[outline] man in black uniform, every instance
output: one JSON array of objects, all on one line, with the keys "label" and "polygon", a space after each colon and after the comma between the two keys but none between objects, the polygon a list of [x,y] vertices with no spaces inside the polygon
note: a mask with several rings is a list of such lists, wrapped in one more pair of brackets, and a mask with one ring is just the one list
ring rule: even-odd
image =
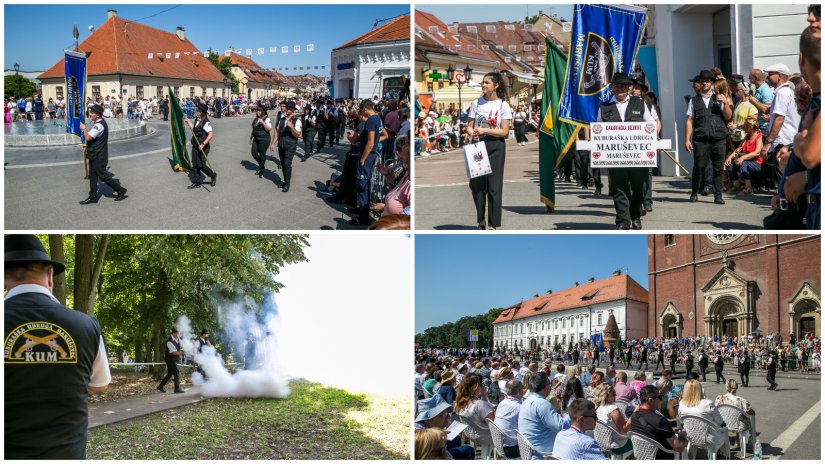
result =
[{"label": "man in black uniform", "polygon": [[665,368],[664,359],[665,355],[664,353],[664,349],[662,345],[661,344],[658,348],[657,355],[657,362],[654,371],[659,368],[660,362],[663,370]]},{"label": "man in black uniform", "polygon": [[678,351],[675,345],[670,350],[670,354],[669,358],[670,362],[670,368],[671,372],[675,373],[676,371],[675,366],[678,359]]},{"label": "man in black uniform", "polygon": [[275,136],[270,147],[272,152],[277,143],[279,157],[284,176],[282,191],[287,193],[289,190],[292,170],[292,161],[297,148],[298,141],[301,137],[302,126],[300,118],[296,118],[294,114],[296,106],[294,101],[289,101],[285,103],[285,114],[279,118],[276,127]]},{"label": "man in black uniform", "polygon": [[648,349],[646,345],[643,345],[641,351],[641,358],[639,361],[639,365],[638,367],[640,371],[642,367],[643,363],[646,371],[649,367],[648,362]]},{"label": "man in black uniform", "polygon": [[686,380],[689,380],[693,378],[693,374],[692,372],[694,365],[694,361],[692,353],[689,350],[686,355],[685,363],[686,371]]},{"label": "man in black uniform", "polygon": [[698,362],[699,367],[702,378],[701,382],[706,382],[706,371],[709,365],[709,356],[705,353],[704,348],[700,348],[700,352]]},{"label": "man in black uniform", "polygon": [[189,126],[192,131],[193,135],[191,139],[192,148],[191,152],[192,168],[189,175],[191,183],[188,189],[200,188],[205,178],[204,174],[210,176],[210,185],[214,187],[216,183],[217,174],[208,166],[208,157],[210,150],[210,142],[214,135],[208,116],[208,109],[207,105],[203,103],[199,103],[195,115],[195,120],[194,124],[184,115],[184,122]]},{"label": "man in black uniform", "polygon": [[609,356],[609,366],[614,366],[615,354],[615,347],[612,343],[608,352]]},{"label": "man in black uniform", "polygon": [[[209,339],[209,334],[207,329],[202,329],[201,334],[197,341],[198,343],[198,353],[203,353],[204,347],[212,347],[211,341]],[[202,374],[201,375],[205,377],[205,373],[199,364],[196,371]]]},{"label": "man in black uniform", "polygon": [[334,106],[332,100],[326,100],[326,109],[324,113],[326,133],[330,147],[334,149],[338,122],[338,112]]},{"label": "man in black uniform", "polygon": [[321,148],[323,148],[326,135],[326,126],[325,109],[321,100],[315,100],[315,107],[312,112],[312,114],[315,118],[318,140],[316,144],[315,152],[319,152]]},{"label": "man in black uniform", "polygon": [[721,378],[721,382],[726,382],[726,379],[723,374],[724,363],[724,359],[720,350],[718,350],[714,359],[714,363],[716,378],[716,383],[719,384]]},{"label": "man in black uniform", "polygon": [[692,187],[690,197],[690,202],[698,202],[697,196],[703,182],[705,169],[710,162],[712,168],[714,203],[719,204],[725,203],[722,197],[722,182],[724,162],[726,156],[727,122],[731,120],[732,110],[728,104],[725,96],[713,92],[712,83],[714,79],[713,74],[707,70],[702,70],[698,76],[701,87],[701,93],[692,97],[688,103],[687,116],[685,126],[685,147],[688,152],[694,152],[694,163],[692,175]]},{"label": "man in black uniform", "polygon": [[163,121],[168,121],[169,107],[169,103],[168,96],[165,96],[164,98],[160,100],[159,105],[163,115]]},{"label": "man in black uniform", "polygon": [[335,140],[336,145],[340,143],[340,140],[343,134],[345,134],[346,129],[347,117],[348,116],[345,104],[342,99],[337,106],[337,124]]},{"label": "man in black uniform", "polygon": [[625,353],[626,361],[625,359],[626,365],[626,369],[630,369],[632,367],[631,362],[632,362],[633,348],[631,345],[628,345],[627,349]]},{"label": "man in black uniform", "polygon": [[749,380],[750,362],[750,356],[748,350],[744,349],[739,357],[739,363],[738,370],[740,377],[741,382],[744,387],[748,387]]},{"label": "man in black uniform", "polygon": [[93,104],[88,112],[93,122],[92,130],[87,130],[87,126],[80,122],[80,128],[85,134],[87,159],[89,163],[89,172],[90,190],[88,198],[80,202],[81,206],[98,202],[98,180],[102,181],[118,194],[114,200],[119,201],[126,199],[129,195],[126,195],[127,189],[121,186],[120,182],[108,170],[108,126],[102,117],[103,109],[99,104]]},{"label": "man in black uniform", "polygon": [[768,359],[766,362],[766,366],[767,374],[766,378],[769,384],[768,390],[777,390],[778,385],[775,381],[777,366],[776,352],[771,351]]},{"label": "man in black uniform", "polygon": [[216,98],[215,101],[214,105],[215,111],[215,118],[221,118],[222,114],[223,107],[222,100],[221,98]]},{"label": "man in black uniform", "polygon": [[313,154],[313,141],[316,135],[316,117],[310,105],[305,105],[301,123],[302,121],[302,135],[305,154],[301,161],[305,161]]},{"label": "man in black uniform", "polygon": [[[644,186],[647,176],[646,168],[633,168],[620,167],[608,169],[609,187],[610,193],[613,198],[616,211],[616,230],[640,230],[642,227],[640,219],[643,205]],[[618,72],[613,76],[611,88],[613,95],[610,101],[600,105],[597,122],[655,122],[642,99],[630,95],[630,87],[634,82],[623,72]]]},{"label": "man in black uniform", "polygon": [[177,365],[183,353],[181,347],[181,341],[179,333],[177,329],[173,327],[170,336],[168,337],[164,346],[164,357],[167,368],[167,374],[157,387],[158,390],[165,393],[164,385],[173,377],[175,386],[174,393],[183,393],[186,391],[180,388],[180,373]]},{"label": "man in black uniform", "polygon": [[64,306],[52,294],[53,278],[66,270],[62,263],[51,260],[40,241],[33,235],[6,235],[5,240],[5,258],[4,285],[7,292],[5,300],[4,409],[5,422],[4,451],[5,459],[85,459],[88,422],[88,394],[103,393],[111,380],[106,352],[99,323],[93,318]]}]

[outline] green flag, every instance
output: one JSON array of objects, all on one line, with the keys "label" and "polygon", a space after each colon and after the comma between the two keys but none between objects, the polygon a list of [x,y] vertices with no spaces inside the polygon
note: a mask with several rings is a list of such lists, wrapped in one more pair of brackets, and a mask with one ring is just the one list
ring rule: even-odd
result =
[{"label": "green flag", "polygon": [[565,80],[567,57],[552,40],[546,39],[546,52],[545,75],[541,109],[542,119],[542,124],[539,130],[539,153],[540,189],[541,200],[551,213],[555,208],[555,168],[571,148],[580,128],[576,125],[558,120],[560,97]]},{"label": "green flag", "polygon": [[169,95],[169,119],[172,149],[173,158],[174,164],[173,169],[176,171],[187,171],[191,170],[191,164],[187,150],[186,143],[186,136],[183,121],[183,112],[179,104],[178,100],[171,87],[168,85]]}]

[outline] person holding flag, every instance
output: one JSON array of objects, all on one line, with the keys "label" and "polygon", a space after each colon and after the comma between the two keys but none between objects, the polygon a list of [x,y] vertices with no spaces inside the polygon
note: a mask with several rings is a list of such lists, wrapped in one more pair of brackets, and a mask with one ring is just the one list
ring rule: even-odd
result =
[{"label": "person holding flag", "polygon": [[89,196],[80,202],[81,206],[99,202],[98,191],[98,180],[102,181],[118,194],[114,200],[121,201],[128,197],[126,188],[122,187],[119,180],[108,170],[108,127],[102,116],[104,110],[100,104],[92,104],[88,113],[93,122],[91,130],[87,130],[87,126],[81,122],[79,126],[86,140],[86,156],[89,163],[89,177],[90,189]]},{"label": "person holding flag", "polygon": [[208,117],[208,108],[206,103],[198,103],[194,125],[188,118],[184,116],[183,120],[185,124],[189,126],[193,134],[191,139],[192,149],[192,169],[189,174],[190,181],[192,182],[188,189],[200,188],[202,183],[205,178],[204,174],[209,175],[211,180],[210,185],[214,187],[216,183],[217,174],[210,167],[208,163],[208,156],[210,149],[209,144],[213,137],[214,133]]},{"label": "person holding flag", "polygon": [[[640,220],[644,196],[644,184],[647,179],[647,168],[620,167],[608,169],[609,191],[613,199],[616,212],[616,230],[640,230],[642,225]],[[613,96],[609,101],[600,105],[596,122],[656,122],[641,98],[630,96],[630,88],[634,83],[625,72],[618,72],[613,75],[611,82],[611,89]]]}]

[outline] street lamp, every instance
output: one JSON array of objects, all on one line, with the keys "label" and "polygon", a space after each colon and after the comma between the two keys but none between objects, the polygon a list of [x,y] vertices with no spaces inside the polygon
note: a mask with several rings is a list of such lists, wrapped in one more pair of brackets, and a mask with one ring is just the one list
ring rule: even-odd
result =
[{"label": "street lamp", "polygon": [[454,79],[455,71],[455,67],[454,69],[452,65],[449,65],[447,69],[447,77],[450,82]]},{"label": "street lamp", "polygon": [[[515,77],[513,74],[509,73],[508,72],[508,77],[509,89],[510,93],[512,93],[515,82]],[[517,97],[517,104],[518,102],[518,95]]]},{"label": "street lamp", "polygon": [[224,97],[227,97],[226,92],[227,94],[228,83],[228,79],[225,77],[223,80],[224,91],[223,94]]},{"label": "street lamp", "polygon": [[463,79],[458,79],[459,99],[459,128],[461,127],[462,119],[462,113],[463,109],[461,93],[461,89],[464,81],[469,82],[472,75],[472,68],[468,65],[463,69],[464,75]]},{"label": "street lamp", "polygon": [[20,97],[20,84],[19,71],[20,65],[17,63],[14,64],[15,73],[16,91],[18,97]]}]

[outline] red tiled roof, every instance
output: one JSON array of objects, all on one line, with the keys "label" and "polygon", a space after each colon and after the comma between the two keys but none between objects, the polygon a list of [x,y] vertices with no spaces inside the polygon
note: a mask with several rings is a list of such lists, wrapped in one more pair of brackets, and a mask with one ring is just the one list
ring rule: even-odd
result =
[{"label": "red tiled roof", "polygon": [[248,57],[232,52],[229,57],[233,65],[240,67],[247,77],[248,81],[265,84],[279,85],[283,80],[285,76],[277,72],[260,67],[255,61]]},{"label": "red tiled roof", "polygon": [[[491,50],[497,46],[503,47],[503,51],[507,52],[511,55],[519,57],[525,62],[537,68],[544,68],[544,37],[538,33],[531,30],[525,30],[524,24],[499,21],[495,22],[463,23],[458,24],[458,32],[472,41],[480,43],[486,41],[491,44]],[[495,31],[487,32],[487,26],[495,27]],[[474,27],[476,32],[471,32],[467,29]],[[525,51],[525,45],[530,49]]]},{"label": "red tiled roof", "polygon": [[334,50],[340,49],[359,44],[366,43],[398,41],[410,39],[410,15],[404,15],[370,31],[346,43],[335,48]]},{"label": "red tiled roof", "polygon": [[[638,301],[644,303],[648,303],[648,292],[639,284],[627,275],[619,275],[592,282],[587,283],[568,289],[544,295],[521,302],[504,310],[493,323],[498,323],[521,319],[533,316],[623,299]],[[591,299],[582,299],[589,296]]]},{"label": "red tiled roof", "polygon": [[[88,54],[87,63],[87,75],[122,74],[218,82],[222,82],[225,76],[187,39],[182,41],[174,34],[113,16],[79,45],[79,50]],[[65,76],[64,61],[62,57],[56,64],[40,75],[38,79],[61,77]],[[172,53],[172,59],[159,58],[159,54]],[[176,51],[181,53],[180,58],[173,58]],[[148,59],[149,52],[154,54],[153,59]],[[191,52],[188,57],[183,52]]]},{"label": "red tiled roof", "polygon": [[461,56],[498,61],[498,58],[492,53],[481,48],[483,44],[460,34],[449,32],[448,27],[445,23],[432,14],[418,10],[416,10],[416,28],[422,32],[421,34],[417,33],[416,46],[419,46],[419,38],[424,42],[429,42],[436,44],[442,48]]}]

